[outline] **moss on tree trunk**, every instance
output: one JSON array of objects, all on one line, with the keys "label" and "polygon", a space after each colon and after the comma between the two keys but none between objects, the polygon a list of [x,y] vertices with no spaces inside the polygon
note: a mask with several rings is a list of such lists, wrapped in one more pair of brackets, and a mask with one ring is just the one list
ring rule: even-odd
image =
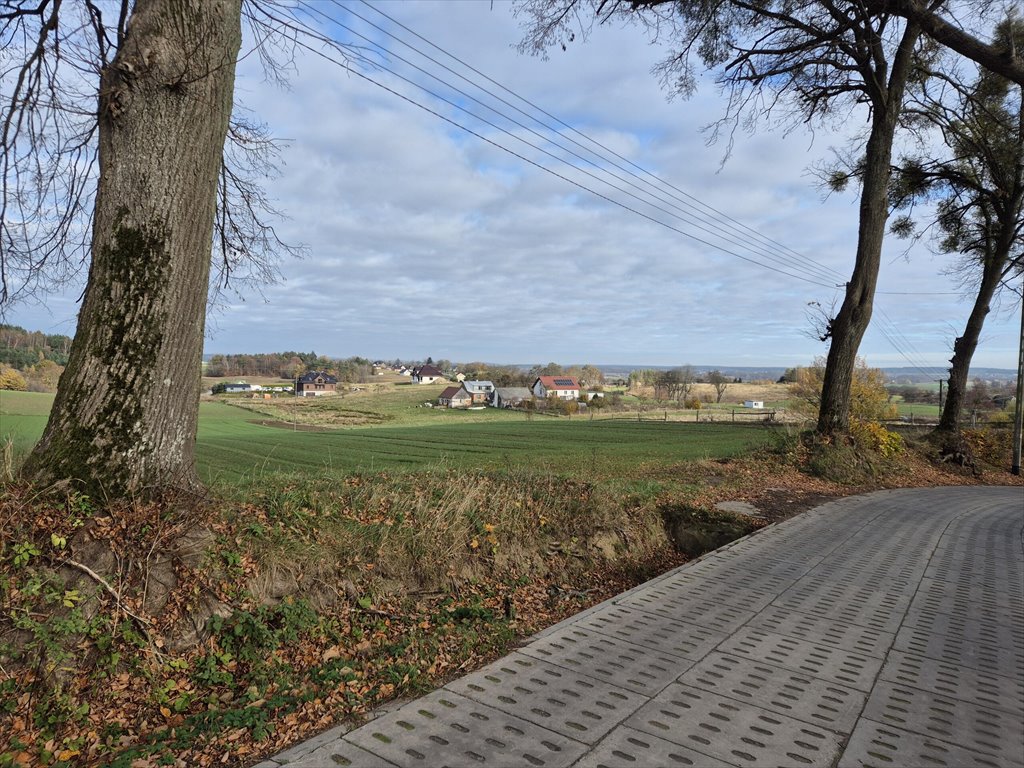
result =
[{"label": "moss on tree trunk", "polygon": [[126,38],[113,61],[101,74],[99,93],[99,175],[93,227],[92,261],[74,342],[43,437],[25,464],[26,475],[42,482],[72,479],[90,493],[107,497],[141,494],[170,485],[193,488],[199,485],[194,460],[202,348],[217,184],[233,98],[235,64],[241,41],[240,0],[138,0],[133,11]]}]

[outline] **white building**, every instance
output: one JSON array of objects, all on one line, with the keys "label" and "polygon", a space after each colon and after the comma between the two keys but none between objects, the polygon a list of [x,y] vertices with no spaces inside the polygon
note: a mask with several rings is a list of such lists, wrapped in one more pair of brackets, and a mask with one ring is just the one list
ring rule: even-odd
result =
[{"label": "white building", "polygon": [[575,400],[579,398],[580,392],[580,385],[574,377],[564,376],[539,376],[530,388],[536,398],[545,399],[552,396],[565,400]]}]

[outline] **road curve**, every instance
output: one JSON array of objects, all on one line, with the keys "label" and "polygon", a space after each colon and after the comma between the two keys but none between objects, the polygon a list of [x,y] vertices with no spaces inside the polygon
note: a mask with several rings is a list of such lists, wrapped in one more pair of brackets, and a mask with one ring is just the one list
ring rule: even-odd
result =
[{"label": "road curve", "polygon": [[543,632],[503,659],[350,731],[337,727],[260,764],[259,768],[333,766],[445,766],[657,768],[661,766],[938,767],[1024,767],[1024,488],[945,487],[878,492],[837,500],[760,531],[616,597]]}]

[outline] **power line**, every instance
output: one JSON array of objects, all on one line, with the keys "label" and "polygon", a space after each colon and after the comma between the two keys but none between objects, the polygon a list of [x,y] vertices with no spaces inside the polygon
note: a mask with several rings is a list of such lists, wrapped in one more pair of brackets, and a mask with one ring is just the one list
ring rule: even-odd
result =
[{"label": "power line", "polygon": [[[650,178],[715,214],[723,221],[727,221],[776,246],[790,252],[802,261],[813,264],[841,279],[840,274],[830,267],[815,261],[739,221],[654,174],[552,114],[536,104],[500,83],[453,54],[414,31],[393,17],[378,9],[366,0],[360,0],[368,7],[377,13],[468,69],[531,107],[570,131],[581,137]],[[540,124],[566,138],[579,146],[583,146],[557,129],[553,128],[536,117],[516,108],[521,113],[528,116]],[[374,26],[412,49],[411,46],[375,24]],[[474,83],[474,85],[487,93],[493,95],[504,103],[509,103],[495,95],[490,91]],[[333,4],[343,7],[338,0],[332,0]],[[347,9],[359,18],[362,17]],[[598,153],[593,154],[600,157]],[[601,159],[607,160],[605,156]]]},{"label": "power line", "polygon": [[[678,233],[696,242],[727,254],[801,281],[824,288],[835,287],[817,280],[815,275],[807,276],[763,262],[697,236],[691,232],[679,228],[601,193],[597,190],[522,155],[455,120],[439,113],[413,98],[385,85],[365,74],[349,68],[348,72],[377,86],[400,98],[523,161],[574,185],[601,199]],[[378,63],[376,67],[415,87],[492,128],[525,144],[547,156],[616,190],[639,202],[675,217],[680,217],[663,208],[636,197],[624,189],[586,170],[573,165],[546,150],[471,112],[459,104]],[[296,44],[340,66],[344,66],[341,61],[296,39]],[[728,240],[712,230],[696,224],[697,228],[723,240]],[[332,40],[331,47],[337,49],[338,43]]]},{"label": "power line", "polygon": [[[803,277],[772,266],[705,240],[651,216],[569,178],[492,140],[446,116],[354,69],[350,73],[369,82],[497,148],[502,150],[531,165],[621,208],[695,241],[746,261],[787,276],[827,288],[832,286]],[[296,39],[295,44],[324,59],[339,66],[344,66],[341,62]]]},{"label": "power line", "polygon": [[[420,84],[389,67],[379,63],[375,66],[459,111],[594,180],[640,203],[681,221],[713,237],[758,254],[758,248],[752,248],[749,241],[739,240],[727,233],[706,226],[704,222],[672,202],[644,190],[628,180],[610,172],[575,152],[555,142],[434,74],[385,48],[380,44],[304,1],[300,0],[301,6],[376,47],[389,56],[401,61],[540,139],[555,146],[657,201],[652,202],[558,156],[544,148],[471,111],[455,101]],[[808,271],[806,266],[788,257],[782,258],[761,248],[759,255],[781,265],[783,269],[774,269],[784,274],[823,286],[822,280],[833,280],[832,275]],[[762,266],[769,266],[754,258],[744,257],[732,250],[696,237],[704,244]],[[658,204],[663,203],[679,210],[681,215]],[[371,83],[380,84],[371,78],[367,78]],[[634,212],[632,206],[622,206]],[[450,122],[465,129],[460,123]],[[577,185],[592,192],[591,188]],[[410,99],[410,103],[421,105]],[[802,272],[803,276],[792,272]]]},{"label": "power line", "polygon": [[[833,268],[816,261],[754,229],[654,174],[549,112],[530,100],[499,82],[444,48],[438,45],[375,6],[368,0],[360,0],[365,6],[471,72],[500,89],[544,116],[602,150],[605,154],[597,152],[575,140],[564,132],[532,114],[518,107],[494,92],[439,61],[415,46],[345,5],[339,0],[330,0],[333,4],[464,81],[545,128],[607,163],[664,194],[663,190],[627,168],[610,159],[610,155],[671,191],[666,194],[695,210],[694,206],[685,202],[683,198],[690,200],[713,214],[712,218],[717,219],[735,232],[738,226],[752,235],[792,254],[788,259],[791,263],[795,261],[802,269],[809,265],[827,280],[843,280],[843,276]],[[876,295],[902,295],[907,296],[922,295],[960,295],[955,291],[947,292],[876,291]],[[511,118],[469,95],[473,100],[507,119]],[[451,84],[413,64],[410,65],[453,88]],[[558,148],[572,152],[561,145],[552,141]],[[373,43],[386,52],[383,46]],[[598,167],[591,161],[580,158]],[[460,89],[454,89],[467,96]],[[326,18],[332,18],[320,12]],[[775,253],[774,258],[780,257]],[[360,35],[365,40],[369,39]],[[616,178],[622,178],[612,174]]]},{"label": "power line", "polygon": [[[826,288],[841,288],[843,285],[827,285],[820,280],[841,280],[842,276],[834,269],[811,259],[742,223],[648,171],[516,93],[364,0],[364,5],[433,48],[595,146],[683,197],[665,191],[601,153],[587,147],[561,131],[444,64],[377,24],[335,0],[333,4],[433,63],[590,154],[655,190],[659,194],[654,194],[536,131],[431,72],[396,54],[382,45],[303,0],[298,3],[307,13],[314,14],[379,48],[385,55],[397,59],[535,136],[640,192],[681,212],[677,214],[616,185],[532,143],[386,66],[374,65],[427,94],[543,154],[643,204],[682,221],[711,236],[739,246],[780,264],[785,268],[773,266],[687,232],[623,203],[532,160],[362,73],[349,68],[343,63],[305,44],[301,46],[437,117],[531,165],[619,207],[702,244],[786,276]],[[708,229],[706,219],[694,221],[695,216],[709,216],[685,201],[690,200],[715,215],[710,217],[725,225],[726,231]],[[310,37],[343,53],[343,45],[328,35],[311,33],[303,27]],[[762,242],[751,243],[747,235],[738,234],[737,227],[794,255],[766,250]],[[956,292],[918,292],[876,291],[880,295],[956,295]],[[665,194],[682,203],[687,210],[659,195]],[[893,344],[891,335],[885,337]]]},{"label": "power line", "polygon": [[878,308],[880,323],[876,326],[881,334],[909,365],[925,376],[932,377],[940,373],[941,369],[935,366],[928,366],[924,364],[917,349],[884,311]]}]

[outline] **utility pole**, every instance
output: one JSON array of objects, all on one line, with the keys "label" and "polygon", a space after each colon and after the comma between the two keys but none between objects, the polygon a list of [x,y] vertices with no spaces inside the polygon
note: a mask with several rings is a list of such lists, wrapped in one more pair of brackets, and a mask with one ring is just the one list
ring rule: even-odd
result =
[{"label": "utility pole", "polygon": [[1014,429],[1012,445],[1013,454],[1011,471],[1013,475],[1021,476],[1022,441],[1022,433],[1024,425],[1024,380],[1024,290],[1022,290],[1021,315],[1021,333],[1015,397],[1015,412]]}]

